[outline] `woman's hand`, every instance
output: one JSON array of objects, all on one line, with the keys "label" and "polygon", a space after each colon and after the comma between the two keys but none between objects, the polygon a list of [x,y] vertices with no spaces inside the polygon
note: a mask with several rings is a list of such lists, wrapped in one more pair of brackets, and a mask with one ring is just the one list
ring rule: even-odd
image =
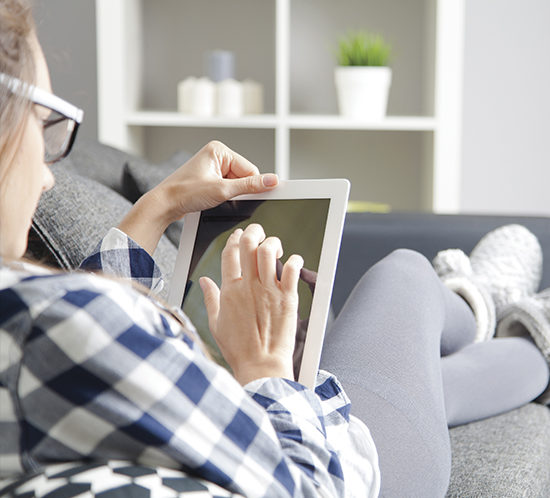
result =
[{"label": "woman's hand", "polygon": [[232,369],[236,379],[243,385],[260,377],[281,377],[294,380],[293,367],[293,354],[295,342],[298,296],[297,287],[303,260],[299,255],[291,255],[284,265],[280,281],[277,277],[276,262],[283,254],[280,239],[273,237],[266,238],[261,226],[253,223],[244,230],[238,229],[230,236],[222,254],[222,284],[220,290],[212,280],[206,277],[200,278],[211,331],[224,357]]},{"label": "woman's hand", "polygon": [[164,203],[169,222],[177,221],[187,213],[212,208],[231,198],[242,194],[263,192],[276,186],[278,182],[276,175],[272,174],[260,175],[258,168],[246,159],[233,151],[220,142],[212,141],[204,147],[186,163],[153,189],[150,193],[156,196],[159,203]]},{"label": "woman's hand", "polygon": [[212,141],[204,147],[188,161],[158,185],[141,197],[118,227],[135,240],[145,249],[152,254],[161,236],[170,223],[180,219],[187,213],[212,208],[231,198],[242,194],[263,192],[273,188],[279,183],[275,174],[260,174],[256,166],[218,141]]}]

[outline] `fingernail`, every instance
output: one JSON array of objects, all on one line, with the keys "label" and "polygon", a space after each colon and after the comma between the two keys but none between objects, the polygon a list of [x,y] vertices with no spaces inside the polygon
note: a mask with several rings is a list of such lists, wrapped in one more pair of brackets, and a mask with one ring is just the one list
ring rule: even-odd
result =
[{"label": "fingernail", "polygon": [[276,186],[278,183],[278,176],[275,174],[264,174],[262,178],[264,186],[269,187]]}]

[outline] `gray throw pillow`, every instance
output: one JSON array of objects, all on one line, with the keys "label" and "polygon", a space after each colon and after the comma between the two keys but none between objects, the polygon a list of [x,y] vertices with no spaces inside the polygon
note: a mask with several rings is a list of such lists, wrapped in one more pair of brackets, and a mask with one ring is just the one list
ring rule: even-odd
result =
[{"label": "gray throw pillow", "polygon": [[[117,225],[132,206],[130,202],[109,188],[89,178],[85,178],[73,172],[71,167],[63,169],[71,161],[67,160],[52,167],[56,181],[54,188],[43,195],[34,216],[29,243],[28,255],[48,263],[54,262],[60,267],[66,269],[76,269],[85,257],[87,257],[110,228]],[[172,273],[176,255],[176,247],[163,235],[154,256],[156,261],[169,282]]]},{"label": "gray throw pillow", "polygon": [[130,158],[125,164],[123,168],[122,179],[122,192],[125,197],[133,203],[142,195],[157,185],[180,166],[189,160],[193,156],[185,151],[179,151],[165,162],[158,164],[148,164],[144,160],[137,158]]},{"label": "gray throw pillow", "polygon": [[[149,164],[137,158],[128,160],[124,166],[122,177],[122,193],[126,199],[132,202],[136,202],[142,195],[150,190],[172,173],[180,166],[190,159],[192,155],[185,151],[180,151],[173,156],[168,160],[159,164]],[[166,236],[178,247],[183,223],[179,221],[169,226],[166,232]]]},{"label": "gray throw pillow", "polygon": [[91,140],[80,137],[78,137],[69,157],[70,163],[72,170],[83,176],[97,181],[102,184],[107,186],[122,194],[122,184],[121,180],[124,166],[129,161],[146,167],[149,163],[145,160],[110,146]]}]

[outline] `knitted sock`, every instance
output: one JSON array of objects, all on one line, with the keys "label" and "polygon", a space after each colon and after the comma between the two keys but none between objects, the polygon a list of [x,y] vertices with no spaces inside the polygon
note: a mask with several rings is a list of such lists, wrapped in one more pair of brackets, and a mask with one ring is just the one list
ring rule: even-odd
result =
[{"label": "knitted sock", "polygon": [[[497,330],[498,337],[527,336],[531,337],[534,342],[544,356],[550,366],[550,289],[546,289],[538,294],[528,297],[516,303],[510,305],[504,309],[503,316],[498,325]],[[550,387],[541,395],[540,402],[546,403],[550,402]]]},{"label": "knitted sock", "polygon": [[478,327],[476,342],[487,340],[494,335],[496,322],[500,317],[504,308],[509,305],[533,294],[537,290],[542,275],[542,250],[537,239],[531,232],[521,225],[508,225],[493,230],[483,237],[473,249],[469,258],[459,248],[440,252],[433,261],[434,268],[446,286],[460,295],[467,301],[475,314]]}]

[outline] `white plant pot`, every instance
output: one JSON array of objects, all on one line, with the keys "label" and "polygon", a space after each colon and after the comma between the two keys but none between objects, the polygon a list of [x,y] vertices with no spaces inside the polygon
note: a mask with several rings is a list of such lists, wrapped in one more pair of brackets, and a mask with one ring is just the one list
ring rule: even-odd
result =
[{"label": "white plant pot", "polygon": [[355,119],[376,120],[383,119],[386,115],[388,98],[392,75],[391,68],[374,66],[340,66],[335,69],[335,81],[337,92],[338,104],[341,115]]}]

